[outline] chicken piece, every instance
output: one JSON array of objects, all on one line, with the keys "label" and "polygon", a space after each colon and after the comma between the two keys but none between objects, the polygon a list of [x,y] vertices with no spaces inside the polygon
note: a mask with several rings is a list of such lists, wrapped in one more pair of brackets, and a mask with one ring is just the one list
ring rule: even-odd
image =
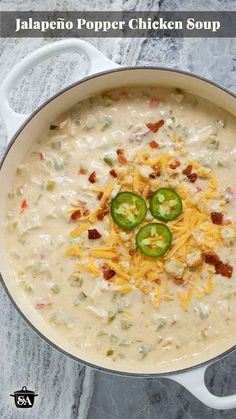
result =
[{"label": "chicken piece", "polygon": [[186,262],[189,267],[194,267],[199,266],[202,262],[202,254],[201,250],[198,249],[192,252],[187,254],[186,257]]},{"label": "chicken piece", "polygon": [[172,275],[176,278],[180,278],[183,276],[185,267],[184,264],[183,264],[179,262],[174,260],[171,260],[166,262],[164,268],[166,272]]}]

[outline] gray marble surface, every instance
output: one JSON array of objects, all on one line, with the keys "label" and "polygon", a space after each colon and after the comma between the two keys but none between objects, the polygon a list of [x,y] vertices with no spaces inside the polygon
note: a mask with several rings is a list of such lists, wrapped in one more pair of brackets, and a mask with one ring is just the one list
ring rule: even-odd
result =
[{"label": "gray marble surface", "polygon": [[[166,379],[134,379],[109,375],[85,368],[57,351],[36,335],[20,316],[0,285],[0,419],[30,418],[41,419],[200,419],[236,418],[236,410],[224,411],[217,411],[206,407],[179,385]],[[235,92],[236,88],[236,41],[231,39],[98,39],[87,39],[96,46],[110,58],[123,65],[150,65],[166,66],[190,71],[216,81]],[[236,0],[158,0],[86,0],[1,0],[0,5],[2,10],[157,10],[236,10]],[[72,73],[78,73],[78,78],[86,74],[86,61],[76,54],[67,54],[48,61],[27,74],[12,91],[11,100],[12,106],[18,111],[29,113],[48,97],[70,82]],[[207,388],[218,396],[233,394],[236,390],[236,351],[208,369],[206,376]],[[0,39],[0,80],[2,80],[15,63],[20,61],[25,55],[52,40],[36,39]],[[33,409],[28,410],[15,408],[10,394],[24,385],[34,390],[39,394]],[[7,144],[5,125],[0,117],[0,154]]]}]

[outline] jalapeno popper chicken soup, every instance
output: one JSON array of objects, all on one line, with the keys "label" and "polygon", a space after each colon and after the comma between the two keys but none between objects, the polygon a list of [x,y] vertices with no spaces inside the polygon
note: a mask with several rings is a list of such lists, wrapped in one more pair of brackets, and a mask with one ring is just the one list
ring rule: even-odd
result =
[{"label": "jalapeno popper chicken soup", "polygon": [[235,167],[236,153],[235,142],[236,122],[232,116],[208,102],[178,89],[167,89],[156,87],[130,87],[103,93],[79,103],[55,121],[34,145],[17,171],[12,189],[9,193],[6,232],[9,260],[16,282],[36,316],[41,316],[54,335],[63,337],[67,350],[80,358],[105,367],[134,372],[155,372],[166,371],[197,364],[227,349],[236,342],[235,328],[236,308],[235,248],[236,236],[234,191],[236,186]]}]

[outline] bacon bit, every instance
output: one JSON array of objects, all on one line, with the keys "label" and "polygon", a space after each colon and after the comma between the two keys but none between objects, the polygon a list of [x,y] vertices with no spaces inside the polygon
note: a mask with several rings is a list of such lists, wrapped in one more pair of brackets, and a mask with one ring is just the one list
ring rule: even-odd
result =
[{"label": "bacon bit", "polygon": [[216,267],[217,264],[221,263],[220,259],[216,253],[212,252],[210,253],[205,254],[205,262],[208,264],[212,265]]},{"label": "bacon bit", "polygon": [[191,174],[192,170],[192,165],[190,164],[181,172],[187,176],[189,176]]},{"label": "bacon bit", "polygon": [[219,212],[212,212],[211,215],[211,219],[213,224],[220,225],[224,224],[223,223],[223,219],[224,217],[223,213]]},{"label": "bacon bit", "polygon": [[154,109],[159,107],[160,103],[160,100],[158,98],[154,97],[150,97],[148,101],[148,105],[150,109],[151,108]]},{"label": "bacon bit", "polygon": [[90,212],[87,208],[84,208],[83,211],[83,216],[88,216]]},{"label": "bacon bit", "polygon": [[103,270],[103,277],[105,280],[109,280],[110,279],[116,275],[116,271],[110,268],[107,268]]},{"label": "bacon bit", "polygon": [[86,174],[87,173],[87,169],[86,169],[82,167],[80,167],[79,172],[79,174]]},{"label": "bacon bit", "polygon": [[124,149],[117,149],[116,151],[118,158],[119,163],[122,164],[126,164],[127,162],[127,160],[124,153]]},{"label": "bacon bit", "polygon": [[174,170],[175,169],[180,166],[181,163],[179,162],[181,161],[175,160],[169,164],[169,167]]},{"label": "bacon bit", "polygon": [[77,219],[81,218],[81,211],[79,210],[75,210],[71,215],[71,219],[73,220],[77,220]]},{"label": "bacon bit", "polygon": [[176,285],[181,285],[181,287],[184,283],[185,282],[183,278],[176,278],[175,277],[174,282]]},{"label": "bacon bit", "polygon": [[21,204],[21,208],[24,209],[26,209],[28,206],[27,200],[25,199],[23,200],[22,200]]},{"label": "bacon bit", "polygon": [[154,133],[156,133],[164,124],[165,123],[163,119],[160,120],[154,123],[148,122],[150,123],[146,123],[146,127],[151,131]]},{"label": "bacon bit", "polygon": [[112,168],[109,172],[112,177],[116,178],[117,176],[116,171],[113,169]]},{"label": "bacon bit", "polygon": [[99,192],[97,195],[97,199],[100,200],[101,200],[103,196],[103,192]]},{"label": "bacon bit", "polygon": [[41,152],[39,153],[40,159],[40,160],[44,160],[45,158],[45,154]]},{"label": "bacon bit", "polygon": [[96,216],[98,220],[103,220],[106,214],[107,215],[109,213],[109,209],[107,208],[103,208],[105,209],[102,209],[98,212]]},{"label": "bacon bit", "polygon": [[205,262],[215,267],[215,273],[230,278],[232,277],[233,269],[234,268],[230,265],[226,263],[223,263],[216,254],[212,252],[213,253],[206,254],[205,257]]},{"label": "bacon bit", "polygon": [[191,183],[193,183],[197,180],[197,176],[198,177],[196,173],[192,173],[187,176]]},{"label": "bacon bit", "polygon": [[182,285],[183,288],[186,288],[189,284],[189,280],[185,280]]},{"label": "bacon bit", "polygon": [[96,230],[98,229],[92,229],[88,230],[88,239],[98,239],[102,237],[102,235]]},{"label": "bacon bit", "polygon": [[95,183],[96,179],[96,173],[94,170],[90,175],[88,179],[90,183]]},{"label": "bacon bit", "polygon": [[48,303],[39,303],[35,304],[35,308],[38,309],[50,308],[52,307],[52,303],[50,302]]},{"label": "bacon bit", "polygon": [[159,145],[154,139],[153,141],[149,142],[149,146],[154,149],[159,147]]},{"label": "bacon bit", "polygon": [[155,178],[160,176],[161,172],[160,166],[156,165],[152,166],[152,167],[154,171],[154,172],[149,175],[149,178],[155,179]]},{"label": "bacon bit", "polygon": [[230,265],[226,263],[220,262],[220,263],[216,265],[215,269],[217,274],[219,274],[225,277],[231,278],[232,276],[233,271],[233,267]]}]

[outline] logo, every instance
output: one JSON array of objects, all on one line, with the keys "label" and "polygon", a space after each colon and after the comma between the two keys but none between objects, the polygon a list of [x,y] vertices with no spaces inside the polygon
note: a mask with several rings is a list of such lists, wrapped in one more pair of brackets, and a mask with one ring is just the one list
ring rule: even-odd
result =
[{"label": "logo", "polygon": [[15,391],[14,394],[9,395],[15,398],[15,404],[17,408],[32,408],[34,404],[34,398],[39,395],[34,392],[27,389],[26,386],[23,386],[21,390]]}]

